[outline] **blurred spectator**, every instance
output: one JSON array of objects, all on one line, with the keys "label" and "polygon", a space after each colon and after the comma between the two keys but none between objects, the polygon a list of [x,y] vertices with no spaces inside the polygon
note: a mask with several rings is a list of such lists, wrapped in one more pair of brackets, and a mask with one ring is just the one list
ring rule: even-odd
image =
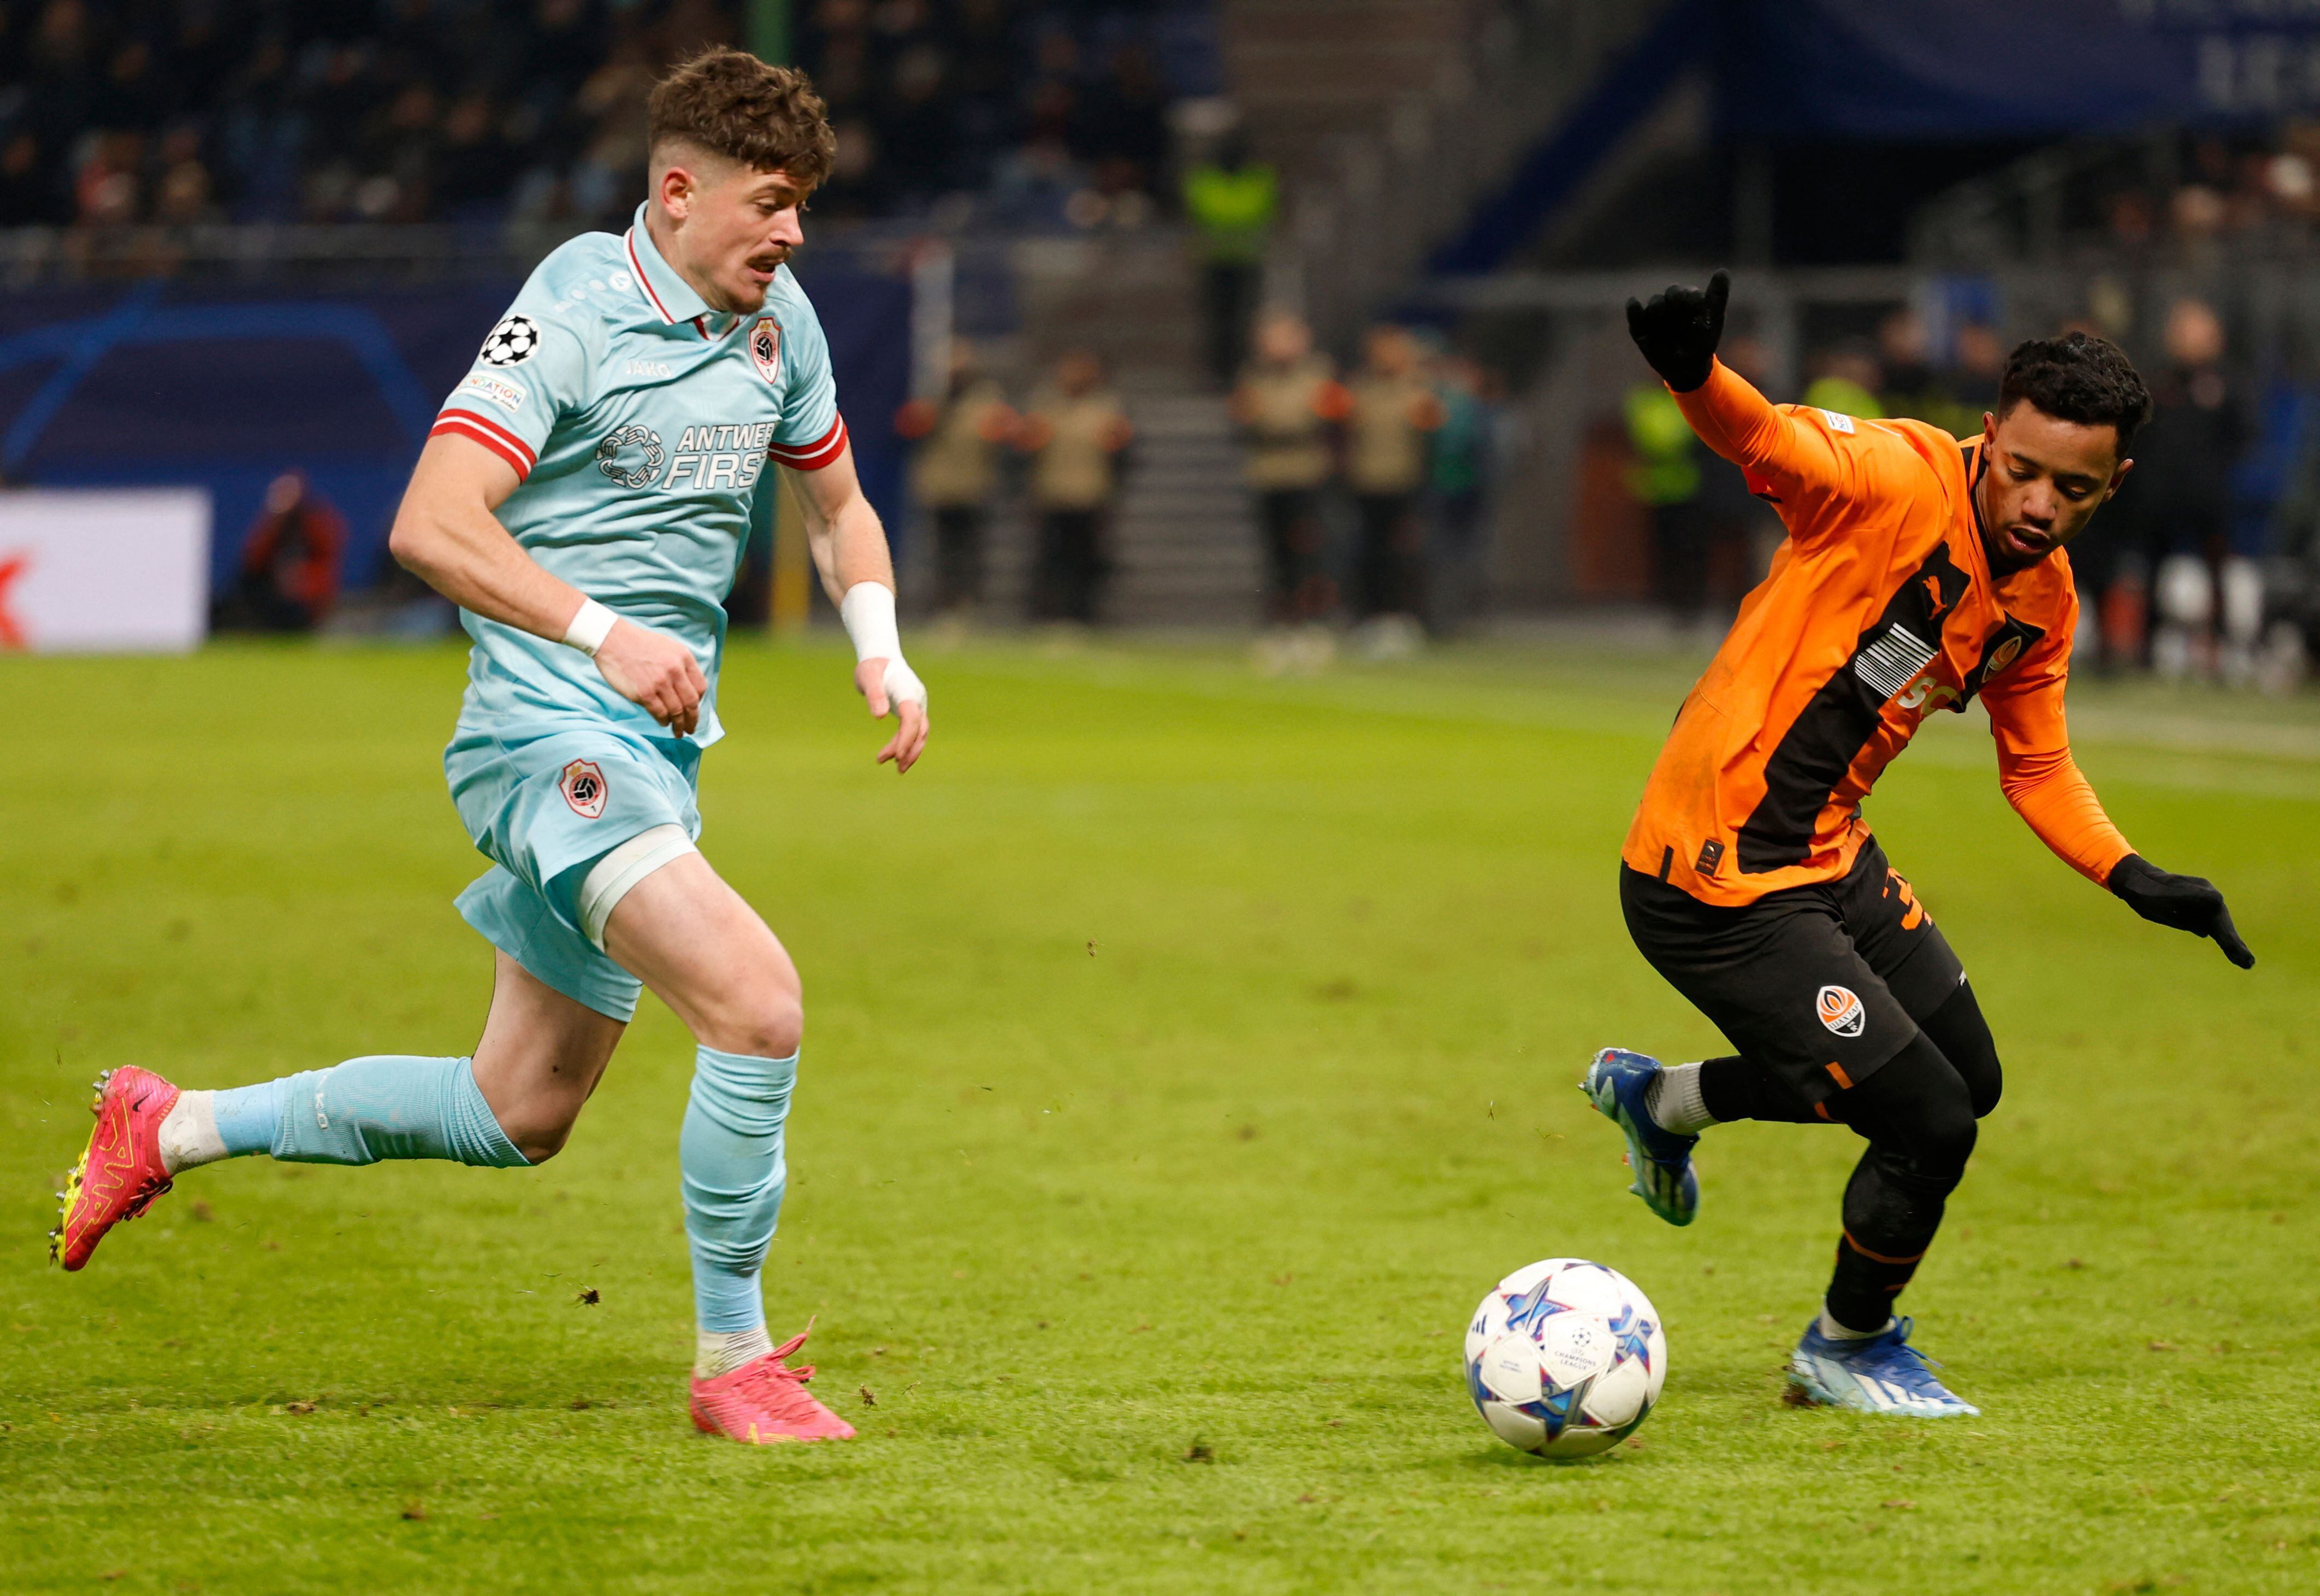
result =
[{"label": "blurred spectator", "polygon": [[329,614],[338,597],[347,526],[337,510],[313,490],[302,473],[289,472],[277,476],[267,488],[261,512],[246,536],[233,588],[213,604],[212,623],[215,630],[283,632],[312,632]]},{"label": "blurred spectator", "polygon": [[1407,328],[1382,323],[1368,331],[1364,367],[1349,384],[1346,478],[1355,497],[1361,524],[1355,603],[1373,650],[1385,654],[1407,652],[1421,640],[1424,524],[1416,512],[1416,495],[1427,480],[1428,440],[1443,422],[1443,404],[1418,368],[1418,346]]},{"label": "blurred spectator", "polygon": [[1441,424],[1432,437],[1428,494],[1433,534],[1427,594],[1434,630],[1445,633],[1479,616],[1483,609],[1484,534],[1491,482],[1496,464],[1497,405],[1494,378],[1471,358],[1451,352],[1436,362],[1435,391],[1441,408]]},{"label": "blurred spectator", "polygon": [[2114,665],[2134,656],[2143,602],[2139,585],[2148,571],[2152,664],[2170,680],[2193,673],[2245,680],[2261,624],[2262,585],[2255,562],[2233,548],[2232,472],[2252,438],[2249,416],[2221,367],[2226,341],[2221,320],[2205,302],[2185,297],[2170,305],[2163,331],[2167,367],[2151,381],[2154,418],[2134,440],[2134,466],[2118,493],[2111,537],[2089,552],[2081,582],[2100,594],[2105,659]]},{"label": "blurred spectator", "polygon": [[936,608],[942,613],[957,616],[970,613],[982,598],[984,530],[991,502],[998,487],[998,451],[1012,434],[1018,422],[998,383],[980,372],[972,345],[956,339],[949,350],[947,385],[939,400],[913,399],[903,406],[896,421],[897,432],[918,444],[911,472],[914,497],[932,516],[936,547]]},{"label": "blurred spectator", "polygon": [[1107,522],[1119,489],[1122,455],[1134,433],[1118,398],[1103,386],[1102,367],[1092,352],[1074,349],[1058,359],[1051,381],[1034,394],[1017,431],[1017,446],[1031,458],[1030,495],[1038,516],[1038,546],[1031,594],[1031,618],[1091,624],[1095,621],[1104,576],[1108,574]]},{"label": "blurred spectator", "polygon": [[1278,178],[1273,167],[1252,159],[1244,137],[1236,131],[1224,138],[1213,159],[1194,166],[1184,174],[1183,193],[1186,213],[1201,234],[1203,255],[1203,288],[1210,369],[1219,384],[1230,383],[1246,360],[1248,323],[1259,288],[1270,231],[1279,208]]},{"label": "blurred spectator", "polygon": [[1994,408],[2009,348],[1998,330],[1986,322],[1975,322],[1965,324],[1956,335],[1955,364],[1940,376],[1940,387],[1954,407],[1953,413],[1959,424],[1946,429],[1966,439],[1980,433],[1983,415]]},{"label": "blurred spectator", "polygon": [[[581,226],[624,221],[641,160],[642,88],[667,65],[711,43],[735,41],[744,7],[731,0],[353,0],[294,5],[282,0],[32,0],[0,9],[0,226],[75,221],[96,227],[223,214],[236,221],[520,220]],[[1182,25],[1146,0],[1086,0],[1036,10],[1015,0],[792,0],[800,63],[816,77],[840,134],[841,164],[823,196],[826,213],[874,213],[986,186],[1014,155],[1034,148],[1065,167],[1061,190],[1088,195],[1114,222],[1146,215],[1165,176],[1171,92],[1155,49]],[[176,129],[193,140],[191,154],[160,150]]]},{"label": "blurred spectator", "polygon": [[44,154],[40,141],[32,131],[20,129],[0,142],[0,215],[20,224],[56,224],[69,219],[50,161]]},{"label": "blurred spectator", "polygon": [[1696,622],[1704,610],[1708,574],[1708,523],[1700,500],[1702,477],[1695,437],[1673,394],[1661,382],[1639,383],[1628,391],[1625,403],[1626,427],[1633,455],[1627,479],[1635,499],[1648,511],[1652,524],[1654,582],[1657,595],[1672,621],[1681,628]]},{"label": "blurred spectator", "polygon": [[1256,358],[1244,369],[1230,398],[1230,412],[1245,446],[1245,478],[1255,494],[1266,555],[1266,618],[1279,627],[1319,621],[1336,606],[1336,587],[1322,567],[1325,531],[1319,497],[1331,472],[1331,428],[1346,420],[1350,402],[1327,356],[1314,351],[1310,329],[1300,318],[1282,311],[1267,316],[1258,331]]},{"label": "blurred spectator", "polygon": [[1083,103],[1075,125],[1074,153],[1095,171],[1097,189],[1116,201],[1123,195],[1156,194],[1168,154],[1167,93],[1148,50],[1140,43],[1128,43],[1113,53],[1107,79]]},{"label": "blurred spectator", "polygon": [[1879,324],[1878,353],[1882,380],[1877,401],[1883,416],[1925,421],[1964,440],[1979,435],[1982,414],[1995,400],[1995,387],[1973,403],[1962,403],[1937,374],[1931,361],[1924,322],[1914,308],[1905,306],[1891,313]]},{"label": "blurred spectator", "polygon": [[1812,362],[1817,374],[1803,394],[1801,402],[1811,407],[1866,420],[1881,419],[1885,413],[1876,396],[1885,379],[1875,356],[1866,348],[1847,344],[1824,351]]}]

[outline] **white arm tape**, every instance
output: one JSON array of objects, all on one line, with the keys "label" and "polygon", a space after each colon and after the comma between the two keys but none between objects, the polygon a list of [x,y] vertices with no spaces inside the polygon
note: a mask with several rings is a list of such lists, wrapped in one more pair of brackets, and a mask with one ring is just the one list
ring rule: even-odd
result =
[{"label": "white arm tape", "polygon": [[891,703],[915,702],[923,707],[928,704],[928,693],[924,685],[909,665],[899,657],[889,660],[884,676],[884,685]]},{"label": "white arm tape", "polygon": [[853,585],[843,595],[839,608],[842,622],[856,650],[857,662],[873,658],[902,659],[902,654],[893,590],[878,582],[867,581]]},{"label": "white arm tape", "polygon": [[592,598],[585,598],[568,626],[561,641],[592,657],[598,652],[618,618],[610,609]]}]

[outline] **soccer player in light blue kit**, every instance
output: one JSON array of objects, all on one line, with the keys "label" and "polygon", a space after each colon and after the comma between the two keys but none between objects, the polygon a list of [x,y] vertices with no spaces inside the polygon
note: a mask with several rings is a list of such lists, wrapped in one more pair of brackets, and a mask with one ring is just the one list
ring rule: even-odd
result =
[{"label": "soccer player in light blue kit", "polygon": [[151,1071],[124,1067],[99,1082],[96,1134],[69,1183],[54,1250],[68,1270],[81,1267],[112,1224],[143,1212],[186,1167],[243,1154],[322,1164],[434,1157],[498,1167],[538,1164],[562,1147],[647,985],[687,1025],[700,1046],[679,1153],[700,1330],[690,1409],[699,1428],[749,1442],[849,1437],[854,1431],[802,1389],[811,1369],[784,1363],[804,1339],[771,1344],[759,1285],[785,1182],[783,1129],[797,1066],[802,1013],[798,974],[778,939],[695,848],[701,753],[720,736],[714,696],[730,588],[769,460],[798,491],[813,558],[857,648],[856,688],[899,728],[878,757],[908,771],[928,738],[927,694],[900,653],[889,550],[879,520],[860,492],[819,322],[784,261],[802,241],[799,209],[835,150],[822,105],[802,74],[720,49],[676,68],[652,96],[651,193],[625,235],[584,234],[540,264],[440,413],[390,539],[395,557],[458,603],[473,641],[467,691],[445,762],[456,808],[491,869],[459,896],[460,913],[497,948],[496,986],[472,1057],[370,1056],[239,1090],[184,1093]]}]

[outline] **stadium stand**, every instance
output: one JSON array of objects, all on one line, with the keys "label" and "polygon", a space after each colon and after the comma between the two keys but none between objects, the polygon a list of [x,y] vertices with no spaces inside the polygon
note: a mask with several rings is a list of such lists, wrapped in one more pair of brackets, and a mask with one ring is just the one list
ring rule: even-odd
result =
[{"label": "stadium stand", "polygon": [[[743,42],[741,7],[701,0],[615,5],[601,0],[199,0],[181,5],[52,0],[0,10],[0,225],[422,221],[564,222],[571,231],[627,217],[644,163],[643,102],[655,71],[707,44]],[[1210,6],[1196,2],[1027,5],[998,0],[819,0],[797,7],[799,57],[821,86],[841,135],[841,167],[820,202],[829,215],[879,215],[922,208],[948,195],[986,195],[1006,222],[1060,223],[1070,195],[1165,196],[1170,103],[1216,90]]]}]

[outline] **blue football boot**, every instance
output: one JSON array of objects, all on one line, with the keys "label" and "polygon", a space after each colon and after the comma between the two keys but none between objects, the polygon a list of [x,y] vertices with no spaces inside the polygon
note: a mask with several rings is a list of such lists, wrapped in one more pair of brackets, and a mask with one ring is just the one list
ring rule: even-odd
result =
[{"label": "blue football boot", "polygon": [[1977,1416],[1980,1410],[1948,1391],[1932,1373],[1935,1365],[1908,1343],[1913,1320],[1903,1317],[1880,1335],[1863,1339],[1832,1339],[1822,1333],[1817,1315],[1792,1353],[1789,1367],[1790,1385],[1787,1400],[1795,1406],[1827,1405],[1854,1411],[1931,1418]]},{"label": "blue football boot", "polygon": [[1647,1089],[1663,1066],[1653,1057],[1624,1049],[1605,1048],[1595,1056],[1581,1086],[1596,1109],[1620,1127],[1628,1147],[1627,1161],[1636,1176],[1631,1188],[1658,1217],[1675,1226],[1690,1225],[1699,1206],[1699,1186],[1690,1156],[1699,1138],[1666,1131],[1654,1121],[1645,1106]]}]

